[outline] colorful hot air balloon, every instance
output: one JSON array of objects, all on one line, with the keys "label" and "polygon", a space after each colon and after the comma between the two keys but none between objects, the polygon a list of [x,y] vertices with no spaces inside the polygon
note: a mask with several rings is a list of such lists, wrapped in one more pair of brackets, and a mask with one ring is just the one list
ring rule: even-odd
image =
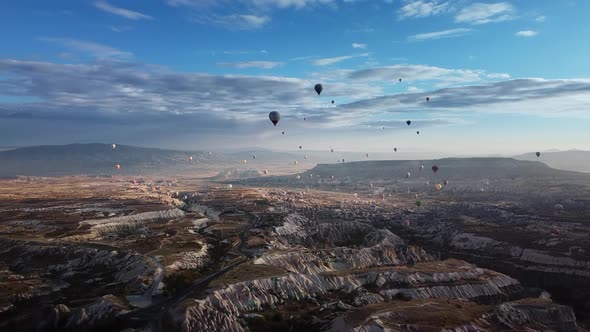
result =
[{"label": "colorful hot air balloon", "polygon": [[247,164],[247,160],[242,160],[243,165],[244,164]]},{"label": "colorful hot air balloon", "polygon": [[438,183],[435,185],[435,189],[437,190],[441,190],[443,186],[441,185],[443,184]]},{"label": "colorful hot air balloon", "polygon": [[319,96],[323,90],[323,88],[322,84],[316,84],[314,87],[314,89]]},{"label": "colorful hot air balloon", "polygon": [[406,121],[406,122],[408,126],[411,125],[411,121],[409,120]]},{"label": "colorful hot air balloon", "polygon": [[437,173],[439,169],[439,167],[435,165],[432,166],[432,171],[435,173]]},{"label": "colorful hot air balloon", "polygon": [[275,111],[273,111],[269,113],[269,118],[271,122],[272,122],[275,127],[279,121],[281,117],[279,112]]},{"label": "colorful hot air balloon", "polygon": [[443,183],[444,186],[447,186],[449,182],[447,181],[449,180],[444,180]]},{"label": "colorful hot air balloon", "polygon": [[541,153],[539,152],[537,152],[535,153],[537,157],[540,157]]},{"label": "colorful hot air balloon", "polygon": [[116,144],[112,144],[112,149],[114,150],[116,148]]},{"label": "colorful hot air balloon", "polygon": [[188,158],[188,161],[192,161],[193,159],[192,155],[191,157],[190,155]]},{"label": "colorful hot air balloon", "polygon": [[266,176],[268,174],[268,170],[264,169],[266,170],[263,170],[263,172]]},{"label": "colorful hot air balloon", "polygon": [[117,164],[116,166],[115,164],[115,169],[117,170],[121,170],[119,169],[121,168],[119,164]]},{"label": "colorful hot air balloon", "polygon": [[419,200],[415,200],[417,201],[415,203],[417,207],[420,207],[422,204],[423,203]]}]

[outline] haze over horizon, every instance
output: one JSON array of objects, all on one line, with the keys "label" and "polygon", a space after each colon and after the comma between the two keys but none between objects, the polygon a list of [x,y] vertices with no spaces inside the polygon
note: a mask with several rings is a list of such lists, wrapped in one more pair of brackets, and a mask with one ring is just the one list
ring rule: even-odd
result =
[{"label": "haze over horizon", "polygon": [[[62,1],[42,2],[30,0],[1,5],[0,18],[11,30],[0,47],[0,138],[3,146],[17,146],[101,142],[186,150],[268,149],[280,151],[308,150],[366,152],[387,152],[397,147],[401,153],[442,156],[491,155],[509,156],[534,151],[590,149],[589,115],[590,93],[590,68],[586,60],[589,2],[426,0],[367,1],[359,0],[248,0],[224,1],[195,0],[129,1]],[[268,119],[269,111],[279,111],[283,118],[275,128]],[[317,83],[322,83],[325,89],[319,97],[312,88]]]}]

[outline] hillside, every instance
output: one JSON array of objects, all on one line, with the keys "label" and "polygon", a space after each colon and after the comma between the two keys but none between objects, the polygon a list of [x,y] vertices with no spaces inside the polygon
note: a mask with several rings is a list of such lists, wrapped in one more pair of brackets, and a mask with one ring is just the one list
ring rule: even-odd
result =
[{"label": "hillside", "polygon": [[[0,177],[11,177],[19,175],[32,176],[93,175],[107,175],[120,174],[124,175],[149,174],[171,174],[194,173],[205,171],[210,172],[221,172],[221,178],[233,172],[242,172],[248,169],[260,170],[271,167],[276,168],[282,165],[288,167],[296,160],[301,159],[302,169],[310,168],[313,164],[304,162],[303,155],[265,151],[252,151],[228,153],[197,151],[186,151],[139,147],[118,144],[114,150],[110,144],[93,143],[88,144],[53,145],[28,147],[0,151]],[[249,160],[246,167],[242,163],[243,158]],[[117,164],[121,166],[120,170],[114,169]],[[258,156],[256,160],[252,159],[254,155]]]},{"label": "hillside", "polygon": [[533,153],[529,153],[516,156],[513,158],[520,160],[531,160],[540,161],[553,168],[581,172],[590,172],[590,151],[570,150],[571,151],[542,152],[540,158],[537,158]]},{"label": "hillside", "polygon": [[[274,184],[297,183],[309,185],[328,182],[365,183],[369,182],[392,183],[411,183],[415,185],[422,185],[425,181],[438,182],[445,180],[455,183],[480,183],[485,180],[494,181],[510,182],[514,180],[522,181],[553,180],[576,184],[590,181],[590,174],[554,169],[541,162],[535,161],[525,161],[508,158],[446,158],[444,159],[421,161],[399,160],[351,162],[336,164],[320,164],[313,168],[300,174],[299,181],[293,176],[274,177],[246,180],[247,184]],[[435,174],[431,169],[433,165],[438,165],[439,171]],[[406,174],[410,173],[409,179]],[[422,164],[424,169],[420,170]]]}]

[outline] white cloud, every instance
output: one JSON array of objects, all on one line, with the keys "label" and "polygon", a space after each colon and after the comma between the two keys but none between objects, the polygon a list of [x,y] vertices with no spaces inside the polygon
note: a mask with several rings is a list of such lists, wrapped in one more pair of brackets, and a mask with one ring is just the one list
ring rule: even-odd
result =
[{"label": "white cloud", "polygon": [[40,40],[47,42],[56,43],[61,45],[67,49],[80,52],[99,58],[119,58],[123,59],[130,58],[134,55],[130,52],[122,51],[118,49],[105,45],[93,42],[74,39],[66,38],[40,38]]},{"label": "white cloud", "polygon": [[261,16],[249,14],[242,14],[220,15],[211,14],[207,15],[198,15],[191,18],[191,21],[202,24],[215,24],[231,30],[249,30],[262,28],[265,25],[272,19],[268,16]]},{"label": "white cloud", "polygon": [[223,67],[237,68],[238,69],[249,68],[270,69],[274,68],[283,64],[282,62],[264,61],[247,61],[245,62],[233,62],[217,63],[218,66]]},{"label": "white cloud", "polygon": [[352,48],[357,49],[365,49],[367,48],[367,44],[363,43],[352,43]]},{"label": "white cloud", "polygon": [[369,55],[368,53],[362,53],[364,54],[341,56],[337,57],[323,58],[317,59],[312,61],[312,64],[316,66],[324,66],[329,65],[343,61],[355,58],[361,57],[365,57]]},{"label": "white cloud", "polygon": [[533,37],[537,35],[538,35],[538,33],[537,31],[529,30],[523,30],[515,33],[516,36],[523,37]]},{"label": "white cloud", "polygon": [[137,20],[144,19],[151,20],[152,18],[151,16],[135,11],[130,10],[123,8],[114,6],[105,1],[99,0],[101,1],[95,1],[94,4],[95,7],[103,11],[116,15],[129,19],[133,20]]},{"label": "white cloud", "polygon": [[411,86],[407,88],[407,92],[410,93],[419,93],[424,92],[424,90],[413,86]]},{"label": "white cloud", "polygon": [[472,31],[472,29],[466,28],[455,28],[457,29],[452,29],[440,31],[419,34],[408,37],[408,39],[413,40],[418,40],[416,41],[423,40],[434,39],[449,38],[461,36],[467,33]]},{"label": "white cloud", "polygon": [[354,80],[369,81],[394,81],[401,77],[405,81],[413,82],[420,81],[430,81],[436,83],[437,86],[446,86],[478,82],[482,82],[501,78],[504,79],[511,77],[507,74],[503,73],[488,73],[482,70],[456,69],[452,69],[422,65],[394,65],[392,66],[379,67],[347,72],[347,77]]},{"label": "white cloud", "polygon": [[498,3],[475,3],[464,8],[455,16],[455,21],[460,23],[481,24],[500,22],[514,19],[514,8],[509,2],[500,2]]},{"label": "white cloud", "polygon": [[418,18],[438,15],[447,12],[451,9],[449,2],[441,2],[437,0],[430,1],[420,0],[406,0],[406,4],[398,10],[398,15],[402,18],[418,17]]},{"label": "white cloud", "polygon": [[544,22],[546,20],[546,16],[540,15],[542,16],[537,16],[535,19],[536,22]]}]

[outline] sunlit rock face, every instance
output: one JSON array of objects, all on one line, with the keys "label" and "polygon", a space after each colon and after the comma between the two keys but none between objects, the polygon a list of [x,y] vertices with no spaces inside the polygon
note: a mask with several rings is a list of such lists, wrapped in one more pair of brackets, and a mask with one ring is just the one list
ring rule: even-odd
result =
[{"label": "sunlit rock face", "polygon": [[[266,278],[232,284],[225,288],[213,291],[209,296],[175,313],[175,321],[184,331],[217,330],[222,327],[232,331],[245,331],[239,322],[240,315],[251,312],[259,312],[267,308],[275,308],[292,302],[319,305],[322,298],[332,296],[343,297],[341,307],[361,306],[392,301],[400,298],[411,299],[445,298],[464,299],[493,303],[508,297],[520,288],[518,282],[510,277],[458,261],[453,261],[435,267],[423,262],[424,271],[416,272],[411,269],[393,270],[389,269],[364,272],[355,272],[327,274],[291,274],[281,277]],[[449,272],[433,272],[445,269]]]}]

